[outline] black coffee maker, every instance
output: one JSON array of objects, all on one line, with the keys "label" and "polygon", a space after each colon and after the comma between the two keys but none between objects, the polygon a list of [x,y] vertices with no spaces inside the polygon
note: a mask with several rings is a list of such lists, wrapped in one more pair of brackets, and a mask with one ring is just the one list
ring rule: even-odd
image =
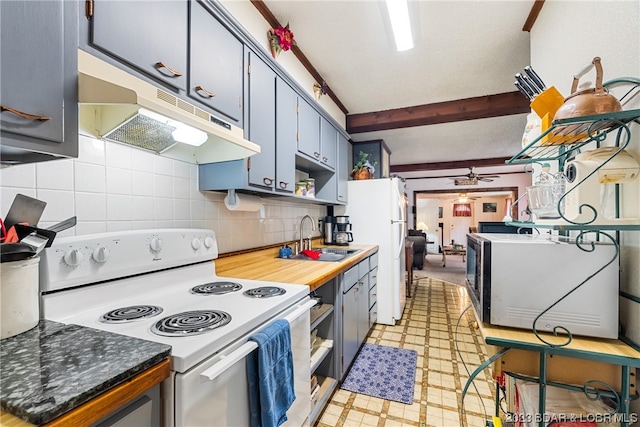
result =
[{"label": "black coffee maker", "polygon": [[348,246],[350,242],[353,242],[353,236],[351,232],[352,226],[349,220],[349,216],[343,216],[335,216],[335,224],[333,236],[333,241],[335,245]]}]

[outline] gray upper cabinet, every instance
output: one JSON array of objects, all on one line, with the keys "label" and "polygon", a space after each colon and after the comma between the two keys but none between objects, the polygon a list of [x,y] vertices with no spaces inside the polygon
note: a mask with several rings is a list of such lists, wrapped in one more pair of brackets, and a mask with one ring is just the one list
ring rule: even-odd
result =
[{"label": "gray upper cabinet", "polygon": [[335,169],[336,164],[337,146],[337,140],[338,132],[328,120],[321,116],[320,121],[321,128],[320,155],[320,161],[331,169]]},{"label": "gray upper cabinet", "polygon": [[298,151],[319,162],[321,157],[320,148],[320,114],[304,99],[298,96]]},{"label": "gray upper cabinet", "polygon": [[188,1],[123,1],[93,0],[93,14],[89,21],[89,45],[143,72],[147,75],[176,89],[186,90],[187,74],[187,43]]},{"label": "gray upper cabinet", "polygon": [[248,179],[249,185],[273,189],[276,183],[275,169],[276,159],[276,114],[274,106],[276,102],[276,77],[274,71],[258,57],[249,51],[247,55],[249,67],[248,82],[248,138],[261,147],[261,152],[249,158],[249,175]]},{"label": "gray upper cabinet", "polygon": [[239,127],[243,127],[243,109],[242,105],[243,89],[243,44],[216,18],[200,2],[190,1],[190,30],[189,83],[188,96],[221,114]]},{"label": "gray upper cabinet", "polygon": [[338,161],[337,164],[337,202],[347,203],[348,199],[348,178],[350,167],[348,158],[350,150],[350,145],[347,139],[342,134],[338,133],[337,152]]},{"label": "gray upper cabinet", "polygon": [[276,190],[291,193],[295,191],[295,158],[297,126],[297,94],[288,84],[281,79],[277,77],[276,91]]},{"label": "gray upper cabinet", "polygon": [[1,34],[0,85],[0,101],[2,112],[0,117],[1,147],[1,164],[16,164],[49,160],[61,157],[78,157],[77,60],[78,26],[78,11],[76,2],[60,1],[0,1]]}]

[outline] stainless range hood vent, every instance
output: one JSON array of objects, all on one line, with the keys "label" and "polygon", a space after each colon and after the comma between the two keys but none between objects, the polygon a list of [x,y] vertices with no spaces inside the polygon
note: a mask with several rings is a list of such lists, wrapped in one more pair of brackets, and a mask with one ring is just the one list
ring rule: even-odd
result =
[{"label": "stainless range hood vent", "polygon": [[[82,133],[134,146],[183,160],[201,164],[241,159],[259,153],[260,147],[244,138],[242,129],[225,122],[176,96],[95,57],[79,49],[78,53],[79,79],[80,128]],[[197,133],[202,145],[197,146],[187,145],[176,133],[178,129]]]}]

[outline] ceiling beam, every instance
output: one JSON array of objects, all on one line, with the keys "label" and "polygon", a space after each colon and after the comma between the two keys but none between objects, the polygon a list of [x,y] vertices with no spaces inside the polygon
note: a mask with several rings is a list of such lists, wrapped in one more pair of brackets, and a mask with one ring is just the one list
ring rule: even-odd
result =
[{"label": "ceiling beam", "polygon": [[390,165],[390,172],[392,173],[441,170],[454,169],[462,169],[472,167],[499,166],[504,166],[511,157],[499,157],[497,158],[493,158],[469,160],[438,162],[414,164]]},{"label": "ceiling beam", "polygon": [[530,112],[529,101],[518,91],[462,99],[374,112],[347,115],[346,122],[346,130],[350,134],[428,125],[496,117]]},{"label": "ceiling beam", "polygon": [[[296,57],[310,74],[311,74],[318,84],[321,84],[326,81],[324,79],[311,63],[298,46],[294,45],[290,49]],[[272,28],[275,28],[282,25],[262,0],[250,0],[256,9],[261,13],[263,17]],[[327,94],[335,103],[338,107],[345,115],[348,114],[348,110],[329,86],[327,89]]]},{"label": "ceiling beam", "polygon": [[530,32],[533,27],[538,16],[543,6],[545,0],[535,0],[534,4],[533,4],[529,14],[523,26],[522,30],[526,32]]}]

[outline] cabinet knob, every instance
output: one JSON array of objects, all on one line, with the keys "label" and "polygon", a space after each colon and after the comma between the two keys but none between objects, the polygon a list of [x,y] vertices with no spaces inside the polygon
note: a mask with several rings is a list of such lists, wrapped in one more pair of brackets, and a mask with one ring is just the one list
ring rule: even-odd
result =
[{"label": "cabinet knob", "polygon": [[163,68],[170,72],[173,76],[178,77],[182,76],[182,73],[179,72],[169,67],[162,62],[160,61],[155,64],[156,68]]},{"label": "cabinet knob", "polygon": [[[216,94],[207,90],[200,85],[198,85],[195,87],[195,91],[204,97],[211,98],[216,96]],[[204,96],[199,92],[203,92],[205,94]]]},{"label": "cabinet knob", "polygon": [[328,160],[328,158],[326,157],[322,157],[322,161],[326,163]]},{"label": "cabinet knob", "polygon": [[0,105],[0,112],[2,112],[7,111],[16,115],[22,118],[33,120],[44,121],[50,120],[52,118],[47,116],[35,115],[23,112],[4,105]]},{"label": "cabinet knob", "polygon": [[280,181],[279,184],[280,188],[284,189],[287,188],[288,184],[289,184],[288,182]]},{"label": "cabinet knob", "polygon": [[320,153],[318,152],[314,152],[314,157],[318,158],[320,157]]},{"label": "cabinet knob", "polygon": [[274,179],[267,177],[263,177],[263,183],[268,186],[271,186],[273,184],[274,180]]}]

